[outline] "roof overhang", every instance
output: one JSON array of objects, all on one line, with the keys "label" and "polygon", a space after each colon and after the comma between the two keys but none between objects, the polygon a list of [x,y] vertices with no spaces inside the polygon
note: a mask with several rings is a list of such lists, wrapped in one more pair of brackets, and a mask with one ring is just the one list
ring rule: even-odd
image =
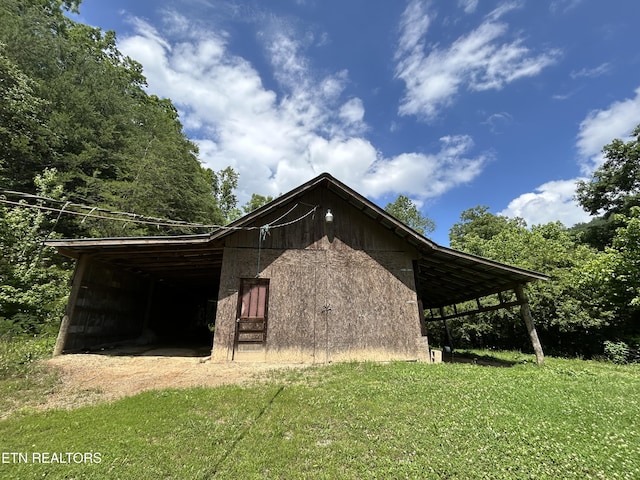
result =
[{"label": "roof overhang", "polygon": [[417,262],[416,274],[418,294],[422,301],[424,308],[438,308],[480,298],[515,288],[516,286],[539,280],[549,280],[547,276],[540,273],[504,264],[441,246],[437,247],[429,252],[425,252]]},{"label": "roof overhang", "polygon": [[61,254],[77,259],[82,254],[91,255],[94,259],[119,266],[138,273],[147,274],[163,279],[178,279],[191,282],[205,282],[219,278],[222,261],[224,238],[238,229],[249,228],[258,228],[275,212],[303,197],[311,189],[325,187],[411,245],[419,254],[416,265],[417,292],[425,308],[436,308],[463,302],[511,289],[518,285],[538,280],[548,280],[547,275],[508,265],[438,245],[412,229],[364,197],[330,175],[325,173],[224,227],[207,234],[160,237],[145,237],[49,240],[45,244],[57,248]]},{"label": "roof overhang", "polygon": [[110,264],[135,273],[152,276],[158,280],[179,282],[191,286],[218,282],[222,263],[223,249],[210,240],[210,234],[203,235],[190,235],[167,237],[144,237],[84,239],[61,239],[49,240],[45,244],[56,248],[61,254],[77,260],[83,254],[89,256],[94,260]]}]

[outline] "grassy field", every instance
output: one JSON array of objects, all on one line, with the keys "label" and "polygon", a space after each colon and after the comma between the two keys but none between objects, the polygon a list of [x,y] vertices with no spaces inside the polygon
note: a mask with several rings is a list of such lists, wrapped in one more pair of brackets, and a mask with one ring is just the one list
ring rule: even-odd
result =
[{"label": "grassy field", "polygon": [[512,353],[499,356],[505,368],[467,364],[428,365],[413,363],[371,364],[344,364],[277,373],[254,385],[149,392],[115,402],[67,411],[23,411],[0,422],[0,478],[185,479],[236,478],[445,478],[449,479],[518,478],[640,479],[640,365],[625,366],[576,360],[549,359],[544,368],[533,365],[532,357]]}]

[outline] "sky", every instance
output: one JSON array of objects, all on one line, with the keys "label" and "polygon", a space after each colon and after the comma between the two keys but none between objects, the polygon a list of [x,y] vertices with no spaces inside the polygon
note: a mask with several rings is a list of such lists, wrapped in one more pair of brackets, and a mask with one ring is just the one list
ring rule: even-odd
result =
[{"label": "sky", "polygon": [[118,49],[143,65],[149,93],[170,99],[177,108],[187,136],[198,144],[202,164],[217,171],[232,166],[239,174],[238,200],[241,206],[254,194],[278,196],[326,171],[382,207],[402,194],[412,199],[437,226],[430,239],[447,246],[449,230],[463,211],[482,204],[495,214],[524,218],[529,226],[559,220],[568,227],[590,219],[574,200],[576,180],[586,178],[602,163],[601,148],[615,138],[626,139],[640,120],[640,52],[636,27],[640,12],[640,2],[633,0],[606,2],[598,0],[266,0],[83,0],[77,21],[116,32]]}]

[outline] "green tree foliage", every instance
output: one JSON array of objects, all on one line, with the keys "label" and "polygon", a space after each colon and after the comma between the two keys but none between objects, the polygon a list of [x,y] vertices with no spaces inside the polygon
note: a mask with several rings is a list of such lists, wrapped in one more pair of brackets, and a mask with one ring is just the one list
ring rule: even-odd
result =
[{"label": "green tree foliage", "polygon": [[[115,33],[75,22],[64,15],[64,9],[77,10],[80,1],[42,0],[4,0],[0,6],[0,40],[5,46],[0,68],[0,73],[11,81],[2,85],[2,98],[22,96],[12,103],[6,103],[2,113],[4,129],[22,134],[23,140],[3,160],[2,175],[10,188],[34,192],[33,178],[46,168],[55,167],[60,173],[60,179],[69,198],[77,202],[156,217],[166,217],[200,223],[218,223],[222,220],[211,192],[207,174],[197,158],[197,147],[184,135],[176,110],[170,102],[147,94],[141,65],[117,50]],[[115,228],[104,223],[88,221],[69,234],[110,235],[126,235],[159,232],[138,227]],[[21,124],[14,120],[24,118],[21,110],[31,112]]]},{"label": "green tree foliage", "polygon": [[[568,230],[559,223],[535,226],[528,229],[521,219],[513,219],[492,215],[486,207],[476,207],[462,213],[460,222],[451,228],[450,237],[451,247],[507,263],[545,273],[552,278],[547,282],[537,282],[530,287],[530,300],[540,335],[547,349],[567,354],[590,354],[603,353],[619,361],[621,351],[626,356],[637,350],[640,339],[640,127],[637,126],[630,141],[614,140],[603,148],[605,162],[593,174],[591,180],[578,183],[577,199],[585,210],[596,217],[589,223],[577,225]],[[514,347],[515,331],[522,338],[526,338],[515,312],[496,312],[476,316],[471,322],[460,321],[452,322],[458,341],[471,345]]]},{"label": "green tree foliage", "polygon": [[22,188],[32,183],[32,176],[34,171],[38,171],[41,167],[38,160],[54,155],[52,146],[56,143],[55,137],[48,128],[42,112],[47,106],[47,102],[35,94],[36,83],[23,72],[19,68],[15,63],[4,54],[4,47],[0,43],[0,183],[6,185],[10,183],[16,188]]},{"label": "green tree foliage", "polygon": [[611,244],[617,228],[622,225],[616,220],[615,214],[628,215],[632,207],[640,205],[640,124],[632,132],[632,140],[625,142],[620,139],[616,139],[603,147],[604,163],[594,171],[589,181],[578,181],[576,197],[583,209],[592,215],[601,215],[588,223],[576,226],[575,229],[581,236],[582,241],[602,249]]},{"label": "green tree foliage", "polygon": [[273,201],[273,197],[269,196],[264,196],[253,193],[251,198],[242,208],[245,214],[247,214],[255,210],[272,201]]},{"label": "green tree foliage", "polygon": [[229,223],[237,219],[241,216],[241,211],[237,207],[237,198],[235,194],[237,187],[239,175],[233,168],[228,167],[218,172],[209,170],[211,190],[214,199],[215,199],[218,211],[224,224]]},{"label": "green tree foliage", "polygon": [[[231,168],[215,174],[201,166],[196,145],[185,136],[177,111],[170,101],[145,93],[146,80],[140,64],[125,56],[117,49],[115,33],[75,22],[65,15],[65,10],[78,13],[79,0],[1,0],[0,5],[0,188],[21,191],[106,209],[204,224],[220,224],[234,215],[237,175]],[[67,236],[118,236],[152,234],[190,233],[194,230],[151,227],[100,220],[85,219],[4,206],[0,211],[0,314],[4,327],[34,332],[50,322],[60,320],[70,267],[41,244],[43,240],[60,232]],[[213,189],[211,178],[216,178],[218,190]]]},{"label": "green tree foliage", "polygon": [[[603,338],[593,333],[600,331],[604,332],[610,324],[613,315],[593,298],[591,291],[585,289],[580,282],[584,267],[597,258],[598,252],[589,246],[576,242],[574,235],[559,222],[535,226],[529,229],[522,219],[511,219],[489,213],[486,207],[476,207],[461,214],[461,222],[453,226],[450,233],[452,247],[498,261],[547,274],[552,279],[533,283],[528,290],[530,305],[544,346],[552,352],[590,354],[596,353],[601,349]],[[527,348],[527,334],[516,309],[512,311],[501,311],[479,314],[475,318],[452,321],[452,328],[459,342],[473,346],[489,346],[511,348]]]},{"label": "green tree foliage", "polygon": [[384,209],[396,218],[419,233],[425,235],[434,231],[436,227],[434,222],[429,218],[422,215],[413,201],[404,195],[399,195],[394,202],[387,204]]},{"label": "green tree foliage", "polygon": [[607,247],[604,252],[585,265],[578,280],[578,287],[588,292],[599,305],[612,313],[610,337],[622,339],[640,335],[640,207],[632,207],[628,215],[616,214],[616,221],[622,225],[616,230],[611,247]]},{"label": "green tree foliage", "polygon": [[[57,322],[61,319],[68,290],[69,270],[51,248],[43,246],[42,241],[51,234],[56,219],[40,211],[24,208],[7,208],[0,203],[0,247],[2,255],[0,257],[0,334],[12,333],[17,334],[25,332],[37,334],[49,325],[57,326]],[[35,180],[39,194],[62,199],[62,187],[57,183],[55,170],[47,170]]]},{"label": "green tree foliage", "polygon": [[616,219],[616,215],[612,215],[608,217],[602,216],[593,218],[588,223],[578,223],[569,229],[579,242],[584,243],[600,250],[604,250],[606,247],[611,245],[615,231],[620,225]]},{"label": "green tree foliage", "polygon": [[634,139],[626,143],[617,138],[603,148],[605,161],[592,175],[590,181],[579,181],[577,191],[577,199],[584,209],[592,215],[596,215],[603,212],[606,217],[616,213],[628,213],[633,206],[640,206],[640,124],[632,132]]},{"label": "green tree foliage", "polygon": [[461,212],[460,221],[452,226],[449,233],[450,247],[478,255],[483,255],[482,248],[474,246],[480,241],[488,241],[505,230],[512,229],[519,230],[527,226],[522,218],[510,218],[503,216],[498,216],[490,213],[488,206],[477,206]]}]

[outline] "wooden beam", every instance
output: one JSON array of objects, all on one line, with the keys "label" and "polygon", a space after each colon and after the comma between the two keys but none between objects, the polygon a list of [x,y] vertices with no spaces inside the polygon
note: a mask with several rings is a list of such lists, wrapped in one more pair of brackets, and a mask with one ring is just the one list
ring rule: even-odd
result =
[{"label": "wooden beam", "polygon": [[544,355],[541,344],[538,337],[533,320],[528,302],[528,300],[522,284],[518,284],[514,289],[519,302],[521,302],[521,315],[527,328],[537,360],[538,365],[542,365],[544,362]]},{"label": "wooden beam", "polygon": [[521,305],[521,301],[514,301],[512,302],[507,302],[496,305],[486,306],[473,310],[446,315],[439,317],[433,317],[426,321],[437,321],[446,320],[468,316],[475,314],[493,311],[501,309],[504,309],[516,306]]},{"label": "wooden beam", "polygon": [[71,291],[68,300],[57,338],[53,353],[53,357],[62,354],[67,340],[69,327],[71,324],[76,308],[77,301],[79,293],[88,261],[87,255],[80,254],[76,264]]}]

